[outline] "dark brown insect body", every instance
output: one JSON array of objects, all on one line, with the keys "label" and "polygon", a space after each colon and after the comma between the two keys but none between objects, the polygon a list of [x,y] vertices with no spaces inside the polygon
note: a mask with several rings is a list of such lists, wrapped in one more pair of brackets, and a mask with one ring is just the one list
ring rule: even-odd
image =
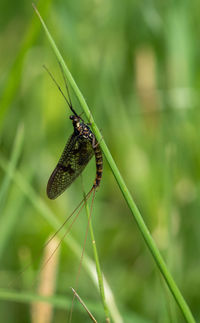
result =
[{"label": "dark brown insect body", "polygon": [[67,189],[70,185],[81,173],[93,155],[95,155],[96,163],[96,176],[93,186],[93,188],[99,187],[102,176],[103,166],[103,162],[102,153],[99,145],[94,134],[93,134],[88,125],[85,124],[79,116],[73,115],[69,117],[73,123],[74,131],[72,135],[69,139],[67,143],[59,161],[55,169],[49,179],[47,186],[47,194],[50,199],[55,199]]},{"label": "dark brown insect body", "polygon": [[80,117],[78,117],[73,115],[69,117],[71,118],[69,119],[73,120],[74,132],[79,136],[88,140],[89,140],[92,145],[93,151],[95,156],[96,166],[96,177],[93,186],[95,188],[99,186],[101,181],[103,168],[103,159],[101,150],[99,145],[94,134],[93,134],[88,125],[87,125],[82,121],[81,121]]},{"label": "dark brown insect body", "polygon": [[76,178],[80,175],[91,158],[95,154],[96,164],[96,177],[93,185],[89,193],[100,185],[101,177],[102,179],[103,163],[103,159],[101,150],[95,136],[92,132],[88,125],[84,123],[83,119],[79,116],[77,114],[72,105],[66,80],[61,65],[61,69],[65,83],[69,99],[69,102],[62,90],[48,69],[44,66],[50,76],[56,85],[63,96],[73,114],[69,117],[72,121],[74,129],[73,133],[69,139],[59,160],[57,165],[50,177],[47,186],[47,195],[50,199],[54,199],[64,192]]}]

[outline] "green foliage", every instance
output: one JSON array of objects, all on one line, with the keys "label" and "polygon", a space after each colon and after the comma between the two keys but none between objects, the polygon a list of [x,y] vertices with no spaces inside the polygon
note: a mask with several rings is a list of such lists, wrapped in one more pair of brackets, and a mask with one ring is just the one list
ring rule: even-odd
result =
[{"label": "green foliage", "polygon": [[[120,2],[103,0],[102,2],[82,1],[71,2],[59,1],[42,12],[55,39],[80,89],[84,96],[125,180],[135,199],[151,232],[195,318],[199,320],[199,226],[199,178],[200,174],[199,131],[199,75],[198,71],[199,5],[196,1],[177,3],[126,1]],[[13,3],[17,10],[8,11],[7,2],[1,1],[1,8],[5,13],[5,17],[1,22],[1,41],[4,45],[0,53],[1,58],[0,147],[1,166],[0,209],[0,243],[0,287],[7,289],[12,280],[23,292],[26,300],[32,301],[24,291],[33,284],[42,254],[41,248],[51,232],[51,226],[57,228],[83,197],[79,178],[57,201],[48,201],[45,194],[47,180],[61,153],[72,127],[68,119],[69,113],[63,99],[42,68],[45,62],[64,88],[58,65],[48,46],[43,33],[39,39],[35,22],[30,27],[30,21],[37,21],[31,6],[27,7],[27,2]],[[158,272],[132,219],[105,161],[102,184],[95,197],[93,219],[97,244],[100,251],[101,266],[111,287],[119,310],[125,322],[181,322],[183,317],[160,280]],[[66,305],[70,296],[69,286],[73,286],[78,268],[79,258],[73,250],[63,244],[57,276],[56,294],[67,295]],[[29,308],[15,302],[14,294],[11,303],[3,292],[5,301],[0,306],[0,320],[6,322],[27,322],[30,318]],[[99,307],[99,296],[86,272],[82,270],[79,282],[79,293],[95,316],[102,318],[102,311]],[[83,243],[87,219],[82,213],[71,231],[80,248]],[[94,160],[83,173],[86,192],[91,187],[95,174]],[[58,307],[54,314],[54,321],[66,321],[66,313]],[[75,308],[74,321],[82,322],[86,315]],[[31,257],[33,265],[19,278],[18,273],[29,261]],[[23,40],[28,32],[36,38],[25,46]],[[79,103],[71,94],[77,111],[82,112]],[[54,225],[50,220],[52,213],[58,220]],[[85,250],[92,255],[90,243]],[[25,131],[18,130],[22,123]],[[18,68],[11,68],[16,61]],[[41,218],[42,214],[47,214],[46,219]]]}]

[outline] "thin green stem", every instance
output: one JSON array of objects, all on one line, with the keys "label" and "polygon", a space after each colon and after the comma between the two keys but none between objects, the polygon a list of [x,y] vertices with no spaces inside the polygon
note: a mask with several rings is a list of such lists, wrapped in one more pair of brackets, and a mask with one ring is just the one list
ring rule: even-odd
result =
[{"label": "thin green stem", "polygon": [[95,123],[87,104],[84,98],[76,84],[59,51],[53,39],[40,15],[38,11],[34,5],[34,8],[42,24],[52,48],[58,60],[61,65],[63,70],[81,105],[87,118],[90,122],[94,133],[96,137],[100,144],[101,148],[112,171],[115,178],[126,201],[135,219],[139,229],[154,259],[168,286],[178,305],[181,310],[186,321],[190,323],[195,323],[194,318],[184,298],[176,284],[165,263],[147,227],[144,222],[139,210],[136,205],[121,175],[104,140],[101,135],[100,131]]},{"label": "thin green stem", "polygon": [[[91,216],[92,212],[94,195],[93,194],[91,207],[89,210],[89,206],[87,202],[85,193],[84,191],[85,205],[86,212],[88,219],[89,223],[89,227],[90,235],[92,243],[93,248],[93,252],[96,265],[96,269],[98,280],[99,288],[102,301],[104,309],[106,320],[106,322],[110,322],[109,316],[109,311],[108,306],[106,300],[104,288],[103,276],[101,270],[99,258],[96,243],[93,229]],[[95,194],[95,191],[92,193]]]},{"label": "thin green stem", "polygon": [[[23,198],[16,196],[16,202],[14,210],[10,210],[14,207],[8,203],[6,205],[6,198],[8,194],[11,184],[11,177],[7,172],[0,186],[0,215],[1,213],[0,222],[0,261],[3,256],[6,249],[7,243],[16,225],[18,220],[18,216],[20,215],[18,207],[20,207],[22,202]],[[24,128],[22,124],[18,128],[15,139],[10,159],[9,168],[9,173],[14,174],[16,170],[17,164],[21,155],[22,151],[24,135]]]},{"label": "thin green stem", "polygon": [[[10,160],[10,169],[11,173],[14,173],[16,166],[22,150],[22,146],[24,137],[24,128],[22,124],[18,127],[18,128],[13,146],[13,149]],[[2,213],[3,205],[4,207],[4,202],[5,198],[8,193],[9,185],[10,187],[11,177],[6,174],[4,179],[1,185],[0,192],[0,213]]]},{"label": "thin green stem", "polygon": [[[8,301],[20,303],[25,303],[29,304],[32,303],[41,302],[49,304],[52,304],[55,308],[59,309],[66,310],[66,307],[71,305],[71,297],[55,296],[46,296],[40,295],[30,292],[21,292],[9,289],[9,290],[4,288],[0,288],[0,300],[4,301]],[[101,308],[98,304],[91,302],[89,302],[90,309],[92,309],[92,311],[96,311],[100,316],[101,314]],[[74,305],[83,310],[81,305],[77,305],[78,303]]]}]

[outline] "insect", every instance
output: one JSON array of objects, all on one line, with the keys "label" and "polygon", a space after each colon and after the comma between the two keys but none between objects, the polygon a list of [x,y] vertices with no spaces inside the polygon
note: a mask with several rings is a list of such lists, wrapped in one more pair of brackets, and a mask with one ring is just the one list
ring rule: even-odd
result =
[{"label": "insect", "polygon": [[[89,224],[90,219],[92,212],[92,207],[96,188],[99,187],[101,181],[103,169],[103,159],[101,150],[98,142],[95,136],[91,130],[88,123],[87,125],[82,118],[76,112],[73,108],[66,80],[62,68],[61,69],[67,90],[69,102],[62,90],[48,69],[44,66],[45,68],[63,96],[73,114],[69,117],[72,122],[74,130],[68,141],[60,158],[48,181],[47,188],[47,196],[51,199],[55,199],[65,191],[82,172],[92,157],[95,155],[96,167],[96,175],[94,183],[92,187],[85,197],[67,219],[60,228],[61,229],[72,215],[81,207],[76,216],[75,221],[85,203],[85,199],[87,200],[92,192],[93,191],[94,193],[91,205],[90,213],[84,244],[82,251],[79,269],[76,279],[76,285],[78,285],[78,279],[83,257]],[[72,317],[73,305],[75,294],[74,295],[69,316],[71,322]],[[64,236],[69,232],[67,231]],[[53,251],[55,252],[57,248]]]},{"label": "insect", "polygon": [[88,124],[86,124],[82,118],[77,114],[72,105],[66,80],[62,71],[69,99],[67,99],[62,90],[48,69],[44,66],[50,76],[56,85],[63,96],[73,114],[69,117],[72,122],[74,130],[73,134],[71,135],[57,164],[48,181],[47,188],[47,196],[51,199],[55,199],[65,191],[72,183],[82,172],[92,157],[95,155],[96,167],[96,175],[94,183],[92,187],[87,196],[100,185],[103,169],[103,159],[101,150],[98,142],[95,136],[91,130]]}]

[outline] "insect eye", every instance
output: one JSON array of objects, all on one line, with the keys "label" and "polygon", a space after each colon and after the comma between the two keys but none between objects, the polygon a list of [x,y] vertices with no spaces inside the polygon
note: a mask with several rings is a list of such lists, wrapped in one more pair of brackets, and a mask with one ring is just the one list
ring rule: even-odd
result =
[{"label": "insect eye", "polygon": [[74,118],[74,116],[72,115],[68,118],[71,120],[75,119]]}]

